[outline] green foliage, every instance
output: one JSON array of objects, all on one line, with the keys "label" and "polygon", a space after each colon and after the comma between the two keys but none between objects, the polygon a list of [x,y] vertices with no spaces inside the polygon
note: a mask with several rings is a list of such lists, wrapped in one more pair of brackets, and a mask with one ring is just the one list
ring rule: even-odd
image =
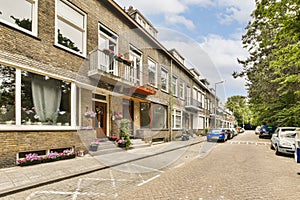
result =
[{"label": "green foliage", "polygon": [[32,20],[28,19],[25,19],[25,18],[21,20],[17,18],[13,17],[15,16],[10,16],[14,21],[15,19],[15,24],[16,24],[21,27],[30,31],[32,31]]},{"label": "green foliage", "polygon": [[238,96],[233,96],[228,98],[225,105],[226,108],[233,112],[233,114],[237,121],[239,126],[242,126],[243,124],[250,123],[251,115],[250,109],[246,100],[246,97],[237,95]]},{"label": "green foliage", "polygon": [[81,51],[74,45],[74,42],[66,37],[65,37],[61,34],[59,28],[58,30],[58,43],[71,49],[77,52]]},{"label": "green foliage", "polygon": [[127,119],[122,119],[120,125],[120,138],[126,140],[126,148],[128,148],[131,144],[130,138],[130,134],[129,130],[131,121]]},{"label": "green foliage", "polygon": [[233,77],[246,76],[248,81],[248,92],[250,100],[250,109],[253,113],[252,118],[255,124],[259,125],[264,121],[269,124],[277,126],[300,126],[299,112],[300,108],[300,45],[299,41],[300,37],[300,22],[299,24],[300,15],[299,0],[283,0],[279,1],[275,0],[256,0],[256,8],[252,15],[253,19],[246,28],[247,32],[242,38],[244,47],[248,49],[250,56],[245,60],[238,60],[238,62],[244,66],[242,71],[233,73]]}]

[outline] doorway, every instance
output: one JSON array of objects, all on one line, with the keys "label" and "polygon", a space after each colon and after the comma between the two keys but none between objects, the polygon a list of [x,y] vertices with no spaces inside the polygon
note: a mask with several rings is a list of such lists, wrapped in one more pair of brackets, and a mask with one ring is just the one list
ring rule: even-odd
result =
[{"label": "doorway", "polygon": [[95,121],[95,125],[94,125],[96,132],[96,137],[99,138],[105,138],[107,135],[107,104],[105,103],[99,102],[95,102],[95,110],[96,114]]}]

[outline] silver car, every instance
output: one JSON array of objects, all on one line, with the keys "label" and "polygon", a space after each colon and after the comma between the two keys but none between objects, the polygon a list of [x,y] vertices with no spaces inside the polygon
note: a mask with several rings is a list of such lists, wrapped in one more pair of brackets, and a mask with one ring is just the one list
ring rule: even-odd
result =
[{"label": "silver car", "polygon": [[271,140],[271,149],[275,149],[276,153],[276,155],[285,154],[293,155],[295,151],[295,141],[296,131],[296,127],[278,127],[272,135]]}]

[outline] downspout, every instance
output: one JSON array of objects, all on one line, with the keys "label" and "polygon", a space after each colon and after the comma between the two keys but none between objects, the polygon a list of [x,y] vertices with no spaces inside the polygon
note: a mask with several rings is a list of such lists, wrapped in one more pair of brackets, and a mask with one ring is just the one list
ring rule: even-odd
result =
[{"label": "downspout", "polygon": [[169,103],[170,102],[169,119],[169,125],[170,129],[169,134],[169,141],[172,141],[172,124],[173,116],[172,118],[173,104],[173,98],[172,83],[173,72],[172,69],[172,58],[171,61],[171,67],[169,79],[169,86],[172,86],[168,88],[170,89],[170,99]]}]

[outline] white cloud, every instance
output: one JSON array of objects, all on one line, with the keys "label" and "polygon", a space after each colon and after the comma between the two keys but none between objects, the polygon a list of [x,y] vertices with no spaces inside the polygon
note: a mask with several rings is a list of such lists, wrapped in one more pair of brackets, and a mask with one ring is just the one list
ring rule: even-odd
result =
[{"label": "white cloud", "polygon": [[182,16],[178,15],[166,15],[165,18],[167,22],[167,23],[174,24],[183,24],[187,29],[191,30],[195,28],[195,23],[194,25],[193,21],[189,20]]}]

